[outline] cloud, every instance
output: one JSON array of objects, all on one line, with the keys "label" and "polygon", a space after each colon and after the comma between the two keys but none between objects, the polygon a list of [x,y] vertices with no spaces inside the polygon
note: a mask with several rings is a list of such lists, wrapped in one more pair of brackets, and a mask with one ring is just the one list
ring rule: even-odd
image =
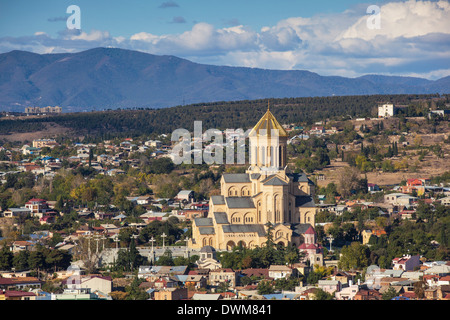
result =
[{"label": "cloud", "polygon": [[54,22],[67,21],[68,18],[66,17],[59,16],[61,17],[52,17],[47,19],[48,22]]},{"label": "cloud", "polygon": [[172,1],[166,1],[168,2],[164,2],[157,8],[163,8],[161,9],[168,8],[179,7],[179,6],[176,2]]},{"label": "cloud", "polygon": [[180,24],[186,23],[186,19],[185,21],[184,17],[180,16],[176,16],[175,18],[174,16],[171,22],[171,23],[175,23]]},{"label": "cloud", "polygon": [[[95,47],[113,46],[156,54],[171,54],[200,63],[288,70],[293,69],[309,70],[324,75],[337,75],[354,77],[370,73],[424,76],[430,79],[450,75],[450,18],[450,3],[445,1],[420,1],[410,0],[406,2],[391,2],[380,5],[381,29],[369,29],[366,24],[369,16],[366,12],[367,7],[360,5],[340,13],[318,15],[310,17],[292,17],[278,21],[275,25],[266,26],[257,31],[236,21],[222,28],[203,22],[197,22],[188,30],[181,33],[157,35],[145,31],[136,33],[129,37],[114,37],[106,31],[94,30],[88,32],[77,30],[63,30],[55,37],[40,33],[33,36],[16,38],[10,37],[0,38],[0,52],[17,49],[38,52],[73,52]],[[175,17],[172,23],[185,23],[183,17]]]}]

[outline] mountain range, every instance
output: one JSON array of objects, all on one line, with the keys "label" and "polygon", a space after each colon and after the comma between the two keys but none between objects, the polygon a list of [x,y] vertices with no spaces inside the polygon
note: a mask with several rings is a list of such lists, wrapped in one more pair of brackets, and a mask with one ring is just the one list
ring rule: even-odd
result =
[{"label": "mountain range", "polygon": [[173,56],[160,56],[136,51],[114,48],[95,48],[77,53],[39,54],[23,51],[16,51],[0,54],[0,111],[16,111],[23,112],[26,106],[62,106],[64,112],[72,112],[124,108],[161,108],[179,105],[207,102],[246,100],[271,98],[387,94],[423,94],[450,93],[450,75],[434,81],[415,77],[368,75],[355,78],[349,78],[337,76],[323,76],[309,71],[299,70],[272,70],[255,68],[220,66],[201,64]]}]

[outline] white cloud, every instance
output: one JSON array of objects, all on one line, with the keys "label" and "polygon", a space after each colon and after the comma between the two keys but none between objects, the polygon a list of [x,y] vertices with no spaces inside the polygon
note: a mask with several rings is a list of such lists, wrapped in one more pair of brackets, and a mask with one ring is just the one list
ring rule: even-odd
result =
[{"label": "white cloud", "polygon": [[380,29],[370,29],[366,26],[369,15],[359,18],[357,22],[343,32],[341,36],[336,39],[338,41],[342,39],[355,38],[361,39],[369,41],[378,36],[384,36],[391,39],[401,37],[411,38],[437,32],[444,33],[450,33],[450,3],[446,1],[432,2],[434,1],[419,1],[412,0],[405,2],[396,2],[388,3],[380,7]]}]

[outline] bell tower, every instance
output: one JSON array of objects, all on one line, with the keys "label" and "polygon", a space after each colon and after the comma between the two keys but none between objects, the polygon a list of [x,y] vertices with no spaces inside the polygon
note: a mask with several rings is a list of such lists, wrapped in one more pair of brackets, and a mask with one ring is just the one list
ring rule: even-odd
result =
[{"label": "bell tower", "polygon": [[268,108],[266,112],[249,134],[250,150],[250,164],[252,168],[257,167],[262,171],[271,171],[276,172],[284,169],[287,164],[287,139],[288,135],[284,128],[281,126],[273,115],[270,110],[270,105],[268,102]]}]

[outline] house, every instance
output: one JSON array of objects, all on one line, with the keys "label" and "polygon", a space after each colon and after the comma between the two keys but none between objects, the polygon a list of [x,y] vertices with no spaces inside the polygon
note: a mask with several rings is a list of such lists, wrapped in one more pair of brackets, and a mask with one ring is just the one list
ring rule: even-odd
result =
[{"label": "house", "polygon": [[382,294],[376,290],[372,289],[361,289],[354,295],[353,300],[382,300]]},{"label": "house", "polygon": [[419,194],[423,194],[425,187],[430,181],[430,179],[407,179],[406,184],[406,185],[401,187],[402,192],[405,193],[411,193],[415,191]]},{"label": "house", "polygon": [[362,286],[357,284],[354,284],[350,281],[348,286],[341,288],[341,290],[337,292],[335,292],[335,296],[336,300],[354,300],[355,295],[356,295]]},{"label": "house", "polygon": [[340,281],[336,280],[319,280],[318,283],[318,288],[322,289],[322,290],[331,294],[333,294],[340,291],[342,286]]},{"label": "house", "polygon": [[41,281],[38,279],[34,277],[18,277],[14,278],[0,278],[0,289],[5,290],[19,290],[30,289],[41,288]]},{"label": "house", "polygon": [[419,198],[411,196],[403,193],[392,193],[384,196],[384,202],[389,204],[396,205],[408,206],[418,199]]},{"label": "house", "polygon": [[46,200],[43,199],[33,198],[26,202],[25,204],[25,208],[29,209],[31,213],[33,216],[41,218],[46,214],[50,215],[51,214],[57,214],[55,213],[57,212],[50,208]]},{"label": "house", "polygon": [[188,298],[188,289],[186,288],[165,288],[154,292],[154,300],[184,300]]},{"label": "house", "polygon": [[3,212],[3,216],[6,217],[13,217],[26,216],[29,214],[31,214],[31,210],[27,208],[9,208]]},{"label": "house", "polygon": [[81,278],[80,288],[90,288],[92,292],[97,291],[98,291],[109,294],[112,290],[112,281],[110,277],[106,277],[95,275],[91,275],[93,276],[85,276]]},{"label": "house", "polygon": [[147,205],[151,203],[152,197],[150,196],[133,196],[129,197],[126,197],[126,199],[138,205]]},{"label": "house", "polygon": [[376,184],[372,183],[368,183],[367,185],[368,189],[368,192],[377,192],[381,190],[380,187]]},{"label": "house", "polygon": [[442,205],[450,206],[450,196],[449,196],[439,199]]},{"label": "house", "polygon": [[316,135],[320,135],[324,133],[325,133],[325,128],[322,126],[312,126],[311,130],[309,132],[311,135],[316,134]]},{"label": "house", "polygon": [[177,195],[175,198],[177,200],[182,201],[180,202],[190,203],[194,201],[194,191],[190,190],[181,190]]},{"label": "house", "polygon": [[283,265],[271,265],[269,268],[269,277],[273,279],[289,278],[291,276],[296,276],[297,274],[297,269],[293,268]]},{"label": "house", "polygon": [[9,290],[5,291],[0,290],[0,301],[3,300],[36,300],[36,294],[32,292],[22,291]]},{"label": "house", "polygon": [[207,300],[220,300],[222,299],[222,295],[218,293],[216,294],[199,293],[195,293],[192,297],[192,300],[198,300],[202,301]]},{"label": "house", "polygon": [[55,139],[35,139],[37,140],[33,140],[32,145],[35,148],[40,148],[47,147],[52,148],[58,145]]},{"label": "house", "polygon": [[15,253],[22,251],[32,251],[35,245],[35,243],[28,241],[14,241],[11,246],[11,250],[14,254]]},{"label": "house", "polygon": [[249,268],[241,270],[241,276],[245,276],[250,278],[263,279],[270,279],[269,274],[269,269],[267,268]]},{"label": "house", "polygon": [[410,255],[404,255],[403,257],[395,258],[392,261],[394,271],[395,270],[412,271],[421,264],[419,255],[412,256]]},{"label": "house", "polygon": [[216,286],[223,282],[224,282],[228,283],[231,288],[234,288],[236,285],[239,272],[235,271],[230,268],[223,268],[219,269],[211,270],[209,276],[209,281],[210,285]]},{"label": "house", "polygon": [[430,275],[431,274],[435,275],[444,276],[450,275],[450,266],[448,265],[436,265],[424,271],[424,274]]},{"label": "house", "polygon": [[189,274],[187,275],[177,275],[176,277],[180,283],[181,282],[185,287],[190,288],[194,288],[197,290],[202,288],[206,288],[207,284],[207,279],[205,276],[197,274],[197,275],[193,274]]}]

